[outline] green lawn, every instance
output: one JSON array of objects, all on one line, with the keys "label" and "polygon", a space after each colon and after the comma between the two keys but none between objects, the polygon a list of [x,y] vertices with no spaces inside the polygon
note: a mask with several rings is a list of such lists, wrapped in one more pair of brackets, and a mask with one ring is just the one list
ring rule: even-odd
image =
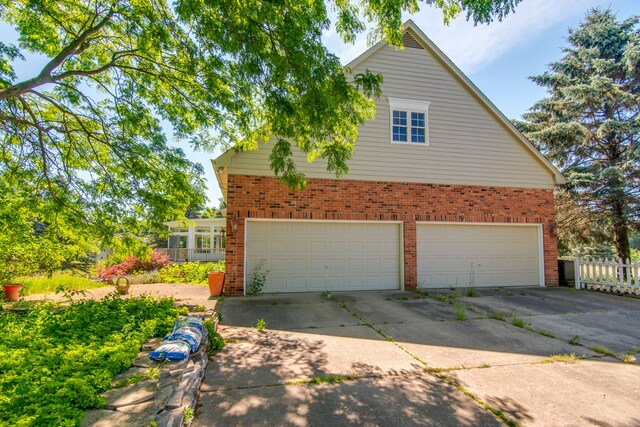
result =
[{"label": "green lawn", "polygon": [[94,281],[83,277],[60,274],[56,274],[50,278],[46,276],[30,276],[17,278],[14,282],[23,284],[22,295],[27,295],[41,293],[52,293],[61,287],[67,290],[81,290],[92,289],[102,287],[107,285],[106,283]]}]

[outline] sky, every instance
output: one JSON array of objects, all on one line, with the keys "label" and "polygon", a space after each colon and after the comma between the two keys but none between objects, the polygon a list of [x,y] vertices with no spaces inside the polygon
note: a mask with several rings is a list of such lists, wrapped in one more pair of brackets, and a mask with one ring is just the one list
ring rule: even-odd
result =
[{"label": "sky", "polygon": [[[621,19],[640,14],[640,0],[523,0],[512,13],[499,22],[475,26],[462,16],[445,25],[440,10],[422,5],[419,13],[413,15],[405,14],[404,18],[413,20],[426,34],[475,84],[509,119],[518,119],[537,101],[545,97],[545,91],[530,81],[527,77],[544,73],[548,64],[561,58],[569,28],[577,27],[589,9],[594,7],[609,8]],[[189,159],[203,165],[208,189],[209,204],[216,206],[221,195],[210,161],[221,153],[196,152],[185,143],[172,143],[181,147]],[[329,50],[333,52],[346,64],[367,49],[366,34],[362,34],[353,44],[344,44],[332,28],[324,33],[323,41]],[[29,77],[37,72],[44,63],[46,58],[30,57],[27,63],[16,64],[19,77]],[[15,42],[15,36],[6,25],[0,24],[0,31],[3,41]]]}]

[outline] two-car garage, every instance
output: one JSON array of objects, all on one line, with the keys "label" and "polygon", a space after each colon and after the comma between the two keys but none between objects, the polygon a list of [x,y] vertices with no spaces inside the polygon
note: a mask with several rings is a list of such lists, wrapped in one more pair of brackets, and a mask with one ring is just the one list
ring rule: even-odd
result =
[{"label": "two-car garage", "polygon": [[[380,221],[316,221],[294,220],[252,220],[245,222],[245,290],[249,288],[255,270],[262,263],[268,271],[264,293],[358,290],[390,290],[403,288],[405,259],[402,222]],[[455,286],[535,286],[543,284],[542,263],[542,240],[540,226],[535,224],[513,225],[446,223],[416,223],[416,247],[417,281],[419,287],[441,288]]]}]

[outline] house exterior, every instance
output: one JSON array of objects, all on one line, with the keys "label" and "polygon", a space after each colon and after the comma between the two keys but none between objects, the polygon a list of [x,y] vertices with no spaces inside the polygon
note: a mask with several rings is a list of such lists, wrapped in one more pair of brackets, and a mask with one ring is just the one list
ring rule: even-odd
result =
[{"label": "house exterior", "polygon": [[168,239],[166,249],[158,249],[158,251],[166,254],[172,261],[179,262],[193,261],[208,262],[220,261],[225,259],[226,222],[226,218],[203,218],[199,219],[192,219],[185,221],[171,221],[163,224],[169,228],[171,234]]},{"label": "house exterior", "polygon": [[368,70],[385,75],[380,99],[376,99],[377,116],[360,128],[356,151],[349,163],[349,174],[339,179],[327,172],[323,160],[307,163],[304,154],[296,153],[297,166],[307,177],[308,187],[302,191],[289,191],[269,169],[270,143],[253,152],[229,151],[212,161],[227,207],[226,272],[225,294],[244,295],[261,264],[268,272],[264,292],[289,292],[402,289],[484,286],[554,286],[558,285],[556,227],[553,196],[555,186],[567,182],[562,175],[497,109],[412,21],[406,22],[404,32],[404,51],[379,43],[347,65],[356,73]]}]

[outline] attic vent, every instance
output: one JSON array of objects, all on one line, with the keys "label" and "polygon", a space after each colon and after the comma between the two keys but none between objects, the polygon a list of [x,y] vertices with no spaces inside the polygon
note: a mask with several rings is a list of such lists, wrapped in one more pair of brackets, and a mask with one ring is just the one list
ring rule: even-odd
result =
[{"label": "attic vent", "polygon": [[408,48],[423,49],[422,45],[421,45],[407,32],[406,31],[403,35],[403,43],[405,48]]}]

